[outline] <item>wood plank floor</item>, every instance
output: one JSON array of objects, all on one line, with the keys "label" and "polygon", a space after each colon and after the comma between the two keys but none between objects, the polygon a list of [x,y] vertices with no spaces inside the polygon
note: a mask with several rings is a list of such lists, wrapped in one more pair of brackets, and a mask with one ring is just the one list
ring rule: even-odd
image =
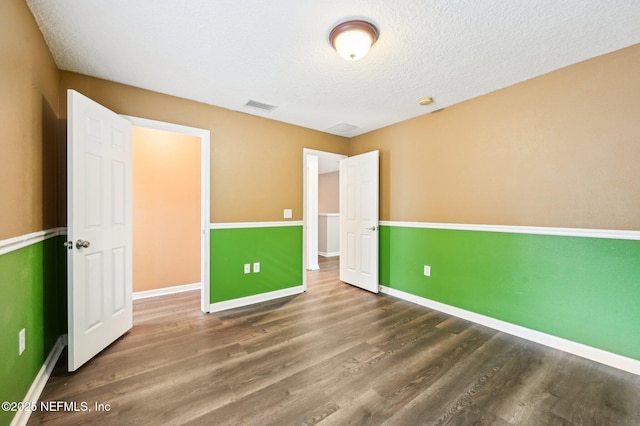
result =
[{"label": "wood plank floor", "polygon": [[[134,328],[74,374],[66,373],[64,355],[43,391],[41,401],[86,402],[91,411],[34,412],[28,424],[69,425],[89,424],[98,425],[312,425],[382,425],[640,425],[640,377],[384,295],[374,295],[337,281],[337,259],[322,260],[320,271],[308,272],[308,293],[216,314],[202,314],[199,309],[199,291],[134,301]],[[110,405],[110,411],[95,411],[95,403]]]}]

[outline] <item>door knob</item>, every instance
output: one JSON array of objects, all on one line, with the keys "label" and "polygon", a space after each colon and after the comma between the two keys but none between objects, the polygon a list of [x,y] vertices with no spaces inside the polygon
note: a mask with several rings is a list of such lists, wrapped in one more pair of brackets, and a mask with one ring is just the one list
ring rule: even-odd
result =
[{"label": "door knob", "polygon": [[76,248],[79,249],[83,248],[87,248],[90,246],[90,242],[85,240],[77,240],[76,243]]},{"label": "door knob", "polygon": [[366,228],[366,229],[371,231],[375,231],[377,230],[377,226],[371,226],[373,227]]}]

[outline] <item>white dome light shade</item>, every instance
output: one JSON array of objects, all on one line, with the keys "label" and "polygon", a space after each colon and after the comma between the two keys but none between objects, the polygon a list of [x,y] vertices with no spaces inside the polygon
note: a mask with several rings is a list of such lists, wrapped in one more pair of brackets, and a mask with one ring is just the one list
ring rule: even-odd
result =
[{"label": "white dome light shade", "polygon": [[349,21],[338,25],[331,31],[330,38],[331,44],[341,57],[346,60],[353,61],[358,60],[365,56],[378,37],[378,30],[371,24],[364,21]]}]

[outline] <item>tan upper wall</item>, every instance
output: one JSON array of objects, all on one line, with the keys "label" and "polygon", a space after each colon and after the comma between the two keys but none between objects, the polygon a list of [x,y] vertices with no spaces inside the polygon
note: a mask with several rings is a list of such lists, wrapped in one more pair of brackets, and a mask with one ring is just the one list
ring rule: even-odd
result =
[{"label": "tan upper wall", "polygon": [[61,72],[61,112],[66,115],[66,90],[72,88],[118,113],[211,130],[211,222],[283,221],[283,208],[293,208],[293,220],[302,220],[302,158],[303,148],[308,148],[347,154],[349,139],[225,109],[69,72]]},{"label": "tan upper wall", "polygon": [[0,4],[0,200],[0,240],[58,226],[56,204],[57,180],[56,157],[58,152],[57,139],[58,89],[59,72],[30,11],[23,0],[2,0]]},{"label": "tan upper wall", "polygon": [[381,151],[381,220],[615,229],[640,230],[640,66],[640,44],[625,49],[565,68],[448,108],[353,138],[350,145],[350,156],[376,149]]},{"label": "tan upper wall", "polygon": [[302,218],[302,147],[355,155],[372,149],[381,149],[381,219],[398,220],[629,229],[640,229],[639,141],[640,91],[640,49],[638,45],[596,58],[425,116],[354,138],[350,144],[343,138],[182,99],[67,72],[59,72],[25,3],[19,0],[0,1],[0,216],[0,240],[64,224],[64,210],[56,212],[55,204],[64,205],[64,137],[56,137],[58,113],[66,115],[66,88],[73,88],[120,113],[208,129],[212,132],[211,174],[212,222],[282,220],[282,208],[293,208],[296,221]]}]

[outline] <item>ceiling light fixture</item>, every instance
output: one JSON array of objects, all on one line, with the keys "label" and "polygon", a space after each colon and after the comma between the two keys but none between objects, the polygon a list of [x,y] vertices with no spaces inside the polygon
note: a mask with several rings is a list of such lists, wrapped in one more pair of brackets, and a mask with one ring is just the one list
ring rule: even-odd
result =
[{"label": "ceiling light fixture", "polygon": [[376,27],[372,24],[368,22],[360,20],[351,20],[338,25],[330,32],[330,42],[334,48],[342,58],[351,61],[355,61],[360,59],[366,55],[371,47],[378,39],[379,33]]}]

